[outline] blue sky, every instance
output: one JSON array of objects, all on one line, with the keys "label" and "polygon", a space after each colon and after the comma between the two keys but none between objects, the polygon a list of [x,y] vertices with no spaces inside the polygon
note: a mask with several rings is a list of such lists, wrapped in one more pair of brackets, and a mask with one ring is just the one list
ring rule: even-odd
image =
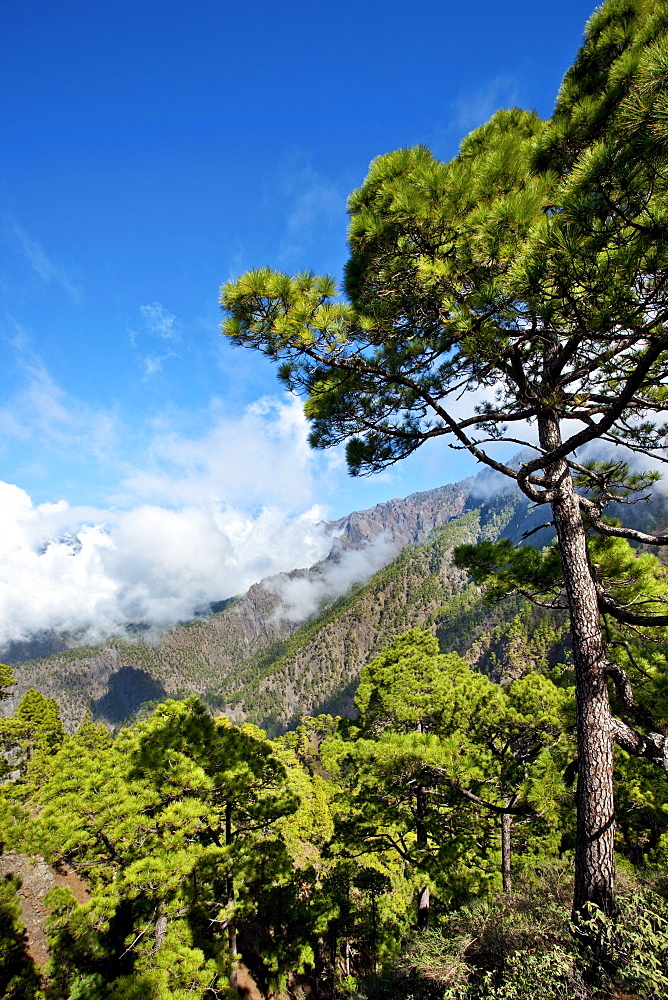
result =
[{"label": "blue sky", "polygon": [[[559,4],[473,0],[468,3],[292,0],[243,4],[195,0],[3,0],[0,6],[2,164],[0,174],[0,350],[3,376],[0,405],[0,507],[6,527],[4,584],[15,603],[0,603],[0,623],[19,614],[24,629],[145,615],[165,622],[184,613],[184,603],[226,597],[268,572],[306,564],[322,552],[316,522],[474,473],[474,464],[437,445],[379,477],[350,481],[340,454],[309,453],[298,405],[281,395],[270,363],[220,340],[219,284],[256,265],[340,274],[346,255],[346,196],[361,183],[373,156],[424,141],[442,158],[454,156],[461,138],[501,106],[522,105],[549,116],[562,75],[575,55],[593,3],[568,0]],[[40,599],[18,614],[18,578]],[[44,593],[54,588],[79,610],[69,621],[58,596],[45,608]],[[109,569],[113,561],[132,564],[129,578]],[[90,560],[84,565],[81,524],[89,534]],[[165,548],[177,561],[165,564]]]}]

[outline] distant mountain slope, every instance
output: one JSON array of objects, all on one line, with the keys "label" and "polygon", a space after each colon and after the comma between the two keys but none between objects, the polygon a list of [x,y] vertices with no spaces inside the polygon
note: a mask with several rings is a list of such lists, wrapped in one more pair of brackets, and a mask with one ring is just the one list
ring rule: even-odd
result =
[{"label": "distant mountain slope", "polygon": [[[284,640],[299,628],[310,615],[298,616],[292,604],[284,606],[284,597],[298,585],[314,592],[313,614],[337,599],[348,575],[366,578],[379,561],[388,562],[407,543],[421,540],[435,526],[457,516],[470,502],[472,480],[388,502],[368,511],[354,513],[327,526],[334,540],[327,560],[310,570],[298,570],[262,581],[236,600],[228,601],[221,613],[182,624],[163,634],[157,642],[148,641],[141,633],[133,641],[117,639],[99,647],[67,647],[67,637],[48,637],[4,651],[20,681],[11,698],[0,705],[0,711],[9,715],[30,685],[59,700],[67,726],[74,726],[88,708],[96,716],[117,725],[125,721],[145,702],[194,692],[202,695],[221,690],[227,676],[252,668],[263,651],[276,642]],[[356,565],[346,574],[355,552]],[[42,655],[53,648],[53,655]]]},{"label": "distant mountain slope", "polygon": [[467,575],[452,565],[452,549],[457,545],[499,535],[513,518],[521,499],[505,497],[454,518],[432,531],[426,542],[407,546],[398,558],[372,576],[368,582],[342,597],[286,640],[275,643],[253,663],[246,663],[227,677],[217,701],[272,730],[285,727],[300,716],[321,710],[347,712],[351,707],[351,699],[361,667],[395,636],[416,625],[434,626],[480,601],[477,589],[467,585]]},{"label": "distant mountain slope", "polygon": [[[471,479],[356,512],[329,525],[334,540],[328,559],[309,570],[298,570],[262,581],[217,614],[179,625],[152,642],[141,636],[134,641],[116,640],[98,648],[69,649],[13,666],[19,681],[11,699],[0,704],[2,712],[11,713],[26,689],[33,686],[59,701],[67,727],[75,726],[87,710],[116,727],[158,700],[198,693],[215,709],[262,724],[275,733],[300,715],[325,710],[349,712],[360,668],[394,636],[417,624],[434,628],[444,649],[454,649],[497,679],[512,676],[532,662],[545,662],[565,654],[564,628],[547,624],[546,614],[536,616],[518,601],[509,600],[496,610],[483,605],[478,592],[452,564],[452,547],[464,542],[506,535],[514,540],[549,517],[544,510],[533,510],[509,481],[486,470]],[[630,508],[639,526],[652,527],[666,523],[665,499]],[[544,544],[551,534],[548,527],[532,536],[531,543]],[[351,577],[360,581],[341,596],[342,582]],[[387,562],[367,579],[372,568]]]},{"label": "distant mountain slope", "polygon": [[353,512],[338,520],[329,524],[329,530],[340,539],[340,546],[344,548],[356,548],[371,541],[381,534],[386,535],[399,551],[409,544],[424,541],[433,529],[442,526],[469,508],[473,499],[480,494],[481,484],[489,478],[482,475],[425,492],[416,493],[404,498],[397,498],[360,512]]}]

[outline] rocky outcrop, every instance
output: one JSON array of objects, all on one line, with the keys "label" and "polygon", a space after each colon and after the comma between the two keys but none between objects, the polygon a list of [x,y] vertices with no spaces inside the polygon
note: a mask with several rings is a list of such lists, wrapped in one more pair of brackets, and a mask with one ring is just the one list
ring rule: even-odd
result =
[{"label": "rocky outcrop", "polygon": [[425,541],[431,532],[471,508],[470,501],[475,480],[471,478],[456,484],[448,485],[432,490],[413,494],[405,498],[397,498],[377,505],[367,510],[352,513],[327,525],[341,548],[359,548],[382,534],[389,538],[399,551],[409,544]]}]

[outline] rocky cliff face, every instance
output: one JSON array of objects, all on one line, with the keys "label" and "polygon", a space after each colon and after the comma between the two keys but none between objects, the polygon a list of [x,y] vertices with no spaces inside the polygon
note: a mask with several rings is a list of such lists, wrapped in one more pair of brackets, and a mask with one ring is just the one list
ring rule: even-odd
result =
[{"label": "rocky cliff face", "polygon": [[338,544],[333,548],[359,548],[383,534],[393,543],[398,551],[410,544],[424,541],[433,529],[442,526],[468,509],[475,487],[475,480],[471,478],[456,484],[448,485],[432,490],[413,494],[405,498],[397,498],[360,512],[354,512],[328,525]]}]

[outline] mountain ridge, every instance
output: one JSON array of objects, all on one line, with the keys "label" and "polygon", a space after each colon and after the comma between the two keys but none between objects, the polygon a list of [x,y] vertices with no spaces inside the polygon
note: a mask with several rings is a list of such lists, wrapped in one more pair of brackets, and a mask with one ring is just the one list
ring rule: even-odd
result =
[{"label": "mountain ridge", "polygon": [[[152,643],[140,633],[133,641],[116,638],[101,646],[70,648],[13,665],[19,683],[0,710],[10,715],[25,690],[31,686],[58,700],[67,728],[75,728],[87,709],[111,726],[123,725],[156,701],[196,693],[215,710],[260,724],[272,732],[282,731],[301,715],[328,709],[344,715],[351,711],[356,679],[363,664],[398,633],[419,624],[435,631],[444,647],[464,654],[471,663],[503,681],[517,672],[503,635],[491,634],[525,611],[513,600],[495,614],[483,604],[478,592],[451,563],[454,545],[505,536],[515,541],[544,521],[544,511],[533,509],[510,480],[485,469],[475,477],[386,502],[328,523],[333,543],[327,558],[315,566],[277,575],[258,582],[215,614],[180,623]],[[663,495],[651,508],[630,508],[643,526],[667,521]],[[545,525],[531,537],[532,544],[546,544],[551,533]],[[549,656],[544,648],[535,657]]]},{"label": "mountain ridge", "polygon": [[[9,714],[30,685],[59,701],[67,726],[74,727],[87,709],[114,726],[128,720],[142,703],[196,692],[234,713],[235,697],[249,683],[248,678],[272,649],[282,650],[293,635],[341,599],[340,570],[354,559],[363,562],[380,546],[381,565],[370,567],[379,572],[409,546],[424,544],[430,535],[475,508],[477,477],[392,500],[360,512],[354,512],[328,525],[333,544],[327,558],[313,568],[295,570],[257,582],[219,613],[185,622],[165,632],[158,643],[150,643],[140,633],[133,641],[117,638],[97,647],[76,647],[13,664],[19,683],[2,709]],[[294,584],[314,588],[318,601],[311,614],[298,617],[282,600]],[[299,700],[288,684],[286,695],[289,705],[297,710]],[[362,590],[368,581],[369,571],[351,582]],[[364,639],[361,649],[374,647]],[[285,721],[287,713],[280,711],[280,718]],[[242,707],[236,713],[247,714]]]}]

